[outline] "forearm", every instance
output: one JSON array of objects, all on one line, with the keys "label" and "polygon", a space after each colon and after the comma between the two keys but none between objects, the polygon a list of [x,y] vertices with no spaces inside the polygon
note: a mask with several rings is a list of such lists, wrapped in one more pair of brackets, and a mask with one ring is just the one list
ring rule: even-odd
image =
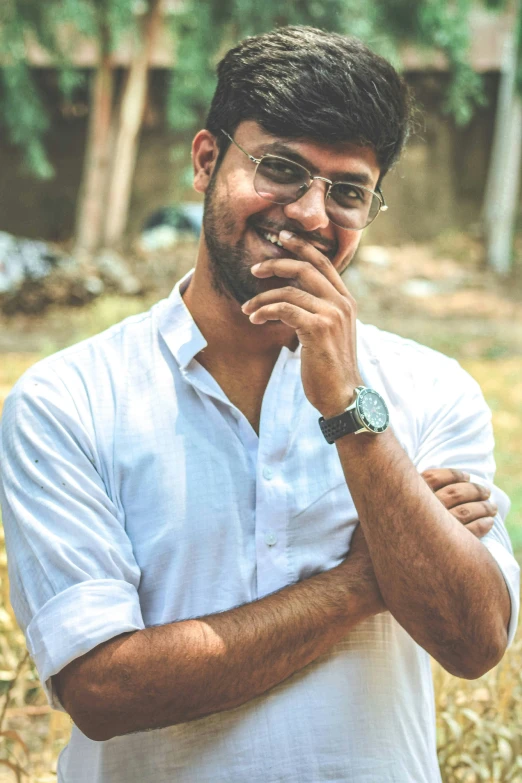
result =
[{"label": "forearm", "polygon": [[357,557],[350,557],[342,566],[281,590],[256,602],[215,615],[147,629],[111,640],[66,667],[55,680],[64,705],[81,730],[93,739],[102,740],[129,733],[177,724],[236,707],[263,693],[287,678],[327,651],[358,623],[383,609],[371,590],[365,587],[366,569]]},{"label": "forearm", "polygon": [[505,648],[510,611],[510,600],[501,572],[486,548],[446,510],[424,482],[392,433],[388,431],[382,435],[348,436],[337,441],[338,451],[369,549],[381,593],[389,611],[413,638],[451,672],[462,676],[475,677],[497,663]]}]

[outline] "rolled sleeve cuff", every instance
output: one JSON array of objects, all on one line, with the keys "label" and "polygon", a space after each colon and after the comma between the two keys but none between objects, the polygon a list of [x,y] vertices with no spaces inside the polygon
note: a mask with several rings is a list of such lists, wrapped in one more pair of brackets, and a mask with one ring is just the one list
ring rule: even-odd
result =
[{"label": "rolled sleeve cuff", "polygon": [[101,579],[78,583],[48,601],[33,618],[27,629],[26,635],[29,652],[34,661],[49,702],[56,709],[63,709],[53,690],[51,678],[73,660],[85,654],[100,644],[123,633],[145,629],[136,588],[127,582],[111,579]]},{"label": "rolled sleeve cuff", "polygon": [[508,647],[512,642],[516,633],[520,604],[520,568],[514,557],[496,540],[483,540],[483,543],[495,560],[502,573],[509,593],[511,604],[511,613],[508,631]]}]

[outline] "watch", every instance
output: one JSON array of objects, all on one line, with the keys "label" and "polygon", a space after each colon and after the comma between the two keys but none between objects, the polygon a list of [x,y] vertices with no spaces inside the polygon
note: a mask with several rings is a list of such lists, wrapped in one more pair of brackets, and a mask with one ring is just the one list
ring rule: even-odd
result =
[{"label": "watch", "polygon": [[386,403],[380,394],[373,389],[360,386],[355,389],[356,399],[343,413],[328,419],[321,417],[319,423],[322,433],[329,444],[333,444],[338,439],[348,434],[356,434],[365,433],[378,434],[384,432],[389,427],[389,413]]}]

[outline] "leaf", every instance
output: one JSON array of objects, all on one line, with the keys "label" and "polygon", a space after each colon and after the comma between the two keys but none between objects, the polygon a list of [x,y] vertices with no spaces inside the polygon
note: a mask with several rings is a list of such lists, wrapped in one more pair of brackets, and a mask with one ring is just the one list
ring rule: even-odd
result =
[{"label": "leaf", "polygon": [[498,742],[498,753],[501,759],[507,764],[511,763],[513,756],[513,750],[509,742],[503,737],[499,737]]},{"label": "leaf", "polygon": [[481,719],[479,715],[473,710],[469,708],[463,708],[460,713],[465,716],[469,721],[476,725],[481,723]]},{"label": "leaf", "polygon": [[462,733],[462,728],[458,722],[446,712],[441,715],[442,720],[445,722],[449,729],[452,737],[456,740],[460,740]]}]

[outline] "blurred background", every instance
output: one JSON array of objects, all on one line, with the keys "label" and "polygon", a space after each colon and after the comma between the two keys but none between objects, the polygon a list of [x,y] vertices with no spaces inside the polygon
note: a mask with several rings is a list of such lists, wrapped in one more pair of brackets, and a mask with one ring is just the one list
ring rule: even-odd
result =
[{"label": "blurred background", "polygon": [[[510,496],[513,504],[507,523],[518,558],[522,554],[522,241],[519,187],[522,139],[522,63],[520,0],[292,0],[44,0],[2,0],[0,7],[0,406],[19,375],[38,359],[101,330],[167,295],[178,278],[194,265],[203,207],[190,182],[190,141],[203,122],[215,86],[214,67],[227,49],[242,37],[286,24],[307,24],[358,36],[398,66],[413,90],[418,108],[415,131],[401,162],[386,177],[383,188],[389,209],[369,228],[345,280],[358,301],[361,319],[422,342],[458,359],[479,382],[492,410],[496,436],[497,482]],[[444,782],[522,781],[522,639],[520,635],[498,668],[476,682],[459,681],[434,666],[438,719],[439,758]],[[70,732],[69,717],[49,710],[10,606],[5,554],[0,541],[0,781],[56,781],[56,759]]]}]

